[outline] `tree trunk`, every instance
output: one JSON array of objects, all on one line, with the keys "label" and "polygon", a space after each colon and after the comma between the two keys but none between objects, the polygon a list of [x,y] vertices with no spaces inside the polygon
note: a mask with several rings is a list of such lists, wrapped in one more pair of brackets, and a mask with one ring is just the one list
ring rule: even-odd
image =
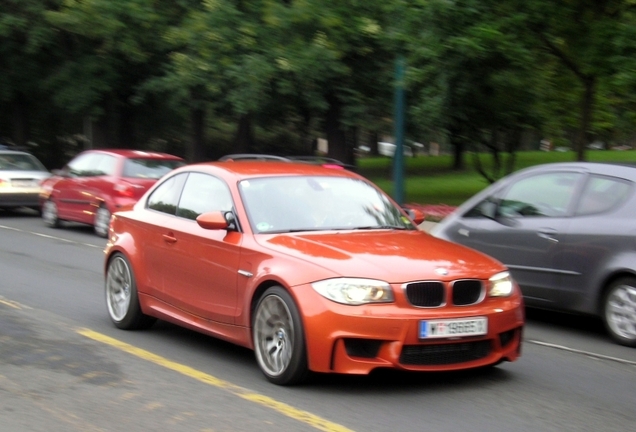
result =
[{"label": "tree trunk", "polygon": [[325,124],[326,133],[328,144],[328,156],[335,159],[341,160],[342,162],[349,163],[348,158],[346,134],[340,122],[341,120],[341,102],[333,95],[328,95],[327,100],[329,107],[326,115]]},{"label": "tree trunk", "polygon": [[200,162],[203,158],[203,150],[205,139],[205,110],[199,102],[191,111],[191,141],[187,144],[185,159],[189,162]]},{"label": "tree trunk", "polygon": [[13,140],[16,145],[21,146],[26,146],[29,139],[29,128],[28,105],[26,98],[20,93],[18,93],[13,102]]},{"label": "tree trunk", "polygon": [[129,104],[121,105],[120,106],[117,113],[118,124],[117,133],[117,139],[116,146],[120,148],[132,148],[137,146],[134,122],[134,110]]},{"label": "tree trunk", "polygon": [[234,146],[234,151],[237,153],[250,153],[254,147],[254,140],[253,127],[251,118],[251,114],[245,114],[240,116],[237,132],[235,139]]},{"label": "tree trunk", "polygon": [[368,146],[370,150],[370,154],[374,156],[379,156],[379,150],[378,145],[379,135],[377,131],[371,131],[369,134],[369,139]]},{"label": "tree trunk", "polygon": [[595,78],[589,76],[582,80],[584,87],[584,92],[581,104],[581,123],[580,128],[575,145],[578,161],[585,161],[586,157],[586,145],[591,141],[590,136],[590,131],[592,120],[592,114],[594,101],[595,87]]},{"label": "tree trunk", "polygon": [[109,148],[114,146],[114,135],[113,131],[116,129],[113,121],[114,105],[112,99],[109,99],[103,104],[104,112],[101,116],[94,120],[92,129],[93,147],[96,148]]}]

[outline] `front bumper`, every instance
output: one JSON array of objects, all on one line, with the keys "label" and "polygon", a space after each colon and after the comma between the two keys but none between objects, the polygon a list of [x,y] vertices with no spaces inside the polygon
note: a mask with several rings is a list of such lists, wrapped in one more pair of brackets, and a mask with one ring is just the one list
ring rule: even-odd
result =
[{"label": "front bumper", "polygon": [[18,191],[13,188],[0,189],[0,207],[19,207],[23,206],[28,207],[40,207],[40,201],[39,197],[40,193],[39,189],[23,190]]},{"label": "front bumper", "polygon": [[[521,353],[522,331],[525,319],[522,299],[518,293],[506,299],[487,299],[476,305],[463,307],[416,308],[407,304],[404,298],[397,298],[395,304],[382,304],[359,306],[348,306],[335,303],[304,289],[299,301],[303,312],[309,367],[312,371],[354,374],[367,374],[377,368],[390,368],[417,371],[445,371],[467,369],[496,364],[503,361],[516,361]],[[458,319],[470,317],[485,317],[489,320],[487,334],[478,336],[441,338],[432,340],[420,339],[418,335],[418,327],[421,320]]]}]

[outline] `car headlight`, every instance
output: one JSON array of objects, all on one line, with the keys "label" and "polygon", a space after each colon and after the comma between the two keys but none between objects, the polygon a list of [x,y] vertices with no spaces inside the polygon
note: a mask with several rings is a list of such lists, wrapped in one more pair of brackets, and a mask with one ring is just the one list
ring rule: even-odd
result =
[{"label": "car headlight", "polygon": [[513,291],[514,283],[510,273],[506,271],[506,272],[499,273],[493,276],[489,279],[489,295],[492,297],[506,297],[511,295]]},{"label": "car headlight", "polygon": [[318,281],[310,285],[321,295],[330,300],[340,303],[350,305],[358,305],[370,303],[385,303],[394,301],[393,293],[389,284],[383,281],[369,279],[353,278],[337,278]]}]

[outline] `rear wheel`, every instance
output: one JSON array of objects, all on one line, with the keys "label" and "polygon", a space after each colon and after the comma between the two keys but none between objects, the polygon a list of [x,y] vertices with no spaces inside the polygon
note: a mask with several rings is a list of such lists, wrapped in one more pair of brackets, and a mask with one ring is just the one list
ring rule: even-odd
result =
[{"label": "rear wheel", "polygon": [[50,198],[44,202],[42,208],[42,217],[45,225],[52,228],[56,228],[60,226],[60,220],[58,216],[58,211],[56,203]]},{"label": "rear wheel", "polygon": [[95,214],[94,225],[94,230],[95,234],[101,237],[107,237],[108,233],[111,216],[111,213],[108,209],[105,204],[101,204],[97,210]]},{"label": "rear wheel", "polygon": [[109,316],[117,328],[131,330],[150,327],[157,319],[143,314],[140,307],[136,284],[133,272],[129,262],[125,256],[120,253],[116,253],[109,261],[105,284],[106,302]]},{"label": "rear wheel", "polygon": [[603,316],[606,327],[611,336],[620,344],[632,347],[636,347],[636,278],[628,277],[615,281],[609,288],[604,299],[603,310]]},{"label": "rear wheel", "polygon": [[261,370],[270,382],[280,385],[289,385],[298,384],[306,378],[308,373],[306,350],[301,318],[297,308],[291,296],[281,287],[275,286],[268,289],[259,301],[254,314],[253,323],[253,340],[257,362]]}]

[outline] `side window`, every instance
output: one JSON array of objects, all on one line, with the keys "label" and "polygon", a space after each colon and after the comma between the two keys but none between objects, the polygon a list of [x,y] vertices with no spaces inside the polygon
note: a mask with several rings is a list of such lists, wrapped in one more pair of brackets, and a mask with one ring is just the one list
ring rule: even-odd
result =
[{"label": "side window", "polygon": [[586,185],[581,195],[576,212],[577,216],[589,215],[601,213],[608,211],[624,202],[626,200],[631,189],[631,184],[623,180],[607,177],[595,176],[591,176]]},{"label": "side window", "polygon": [[176,214],[177,206],[182,189],[188,174],[182,173],[168,178],[159,185],[152,193],[149,197],[147,203],[147,208],[169,214],[174,215]]},{"label": "side window", "polygon": [[225,183],[221,180],[212,176],[200,173],[190,173],[185,185],[181,196],[176,215],[194,220],[198,216],[203,213],[214,211],[230,211],[232,208],[232,201],[230,192]]},{"label": "side window", "polygon": [[109,175],[114,175],[117,161],[117,158],[114,156],[102,154],[94,161],[95,164],[92,170],[92,175],[96,176]]},{"label": "side window", "polygon": [[75,177],[84,177],[92,175],[91,172],[93,171],[99,155],[95,153],[87,153],[79,156],[72,160],[68,165],[68,175]]},{"label": "side window", "polygon": [[505,192],[498,209],[499,214],[506,217],[561,217],[565,215],[573,198],[577,183],[582,178],[582,174],[570,172],[553,172],[526,177],[516,182]]}]

